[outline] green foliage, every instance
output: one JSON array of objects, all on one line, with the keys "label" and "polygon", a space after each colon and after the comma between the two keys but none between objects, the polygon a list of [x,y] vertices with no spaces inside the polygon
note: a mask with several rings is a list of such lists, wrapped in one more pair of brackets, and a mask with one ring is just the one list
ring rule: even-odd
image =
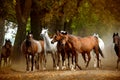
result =
[{"label": "green foliage", "polygon": [[28,21],[26,27],[26,31],[30,31],[31,29],[30,22],[30,18],[29,16]]}]

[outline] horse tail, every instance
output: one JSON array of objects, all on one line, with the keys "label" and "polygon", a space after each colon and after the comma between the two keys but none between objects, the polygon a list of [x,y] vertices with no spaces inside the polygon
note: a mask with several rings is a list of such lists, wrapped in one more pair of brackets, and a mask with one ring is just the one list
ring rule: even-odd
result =
[{"label": "horse tail", "polygon": [[98,50],[101,56],[104,58],[104,53],[103,55],[102,51],[98,45]]}]

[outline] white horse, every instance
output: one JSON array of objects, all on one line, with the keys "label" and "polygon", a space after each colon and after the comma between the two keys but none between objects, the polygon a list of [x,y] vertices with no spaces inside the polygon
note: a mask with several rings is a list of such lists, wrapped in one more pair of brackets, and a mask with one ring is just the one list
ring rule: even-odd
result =
[{"label": "white horse", "polygon": [[53,61],[53,68],[57,67],[58,70],[58,66],[56,64],[56,60],[55,60],[57,56],[57,43],[56,41],[53,45],[51,42],[53,40],[49,37],[48,33],[48,29],[42,28],[41,34],[39,34],[43,37],[44,41],[44,52],[46,57],[46,53],[49,52],[51,53]]},{"label": "white horse", "polygon": [[[99,36],[98,34],[94,33],[94,35],[92,35],[98,38],[99,46],[102,51],[104,50],[104,46],[105,46],[103,41]],[[98,66],[97,65],[97,61],[96,56],[97,55],[93,54],[94,58],[94,67]],[[99,60],[101,68],[102,67],[101,60],[102,58],[99,54]]]}]

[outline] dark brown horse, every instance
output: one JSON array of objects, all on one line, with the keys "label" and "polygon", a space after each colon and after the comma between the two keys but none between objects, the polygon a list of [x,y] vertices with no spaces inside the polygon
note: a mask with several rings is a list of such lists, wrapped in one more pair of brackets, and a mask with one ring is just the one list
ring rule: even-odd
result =
[{"label": "dark brown horse", "polygon": [[93,36],[85,37],[84,38],[78,37],[68,34],[66,33],[68,32],[64,33],[63,36],[60,32],[58,36],[61,38],[63,46],[64,45],[69,43],[72,47],[71,50],[72,48],[73,53],[71,53],[75,56],[75,60],[76,66],[78,66],[81,70],[81,68],[78,64],[78,53],[81,53],[82,54],[85,61],[86,61],[85,54],[87,54],[88,58],[88,59],[86,67],[88,67],[89,62],[91,58],[90,54],[91,50],[94,50],[95,54],[96,52],[97,60],[97,67],[99,67],[99,54],[100,52],[101,56],[103,56],[102,52],[99,47],[98,40],[97,38]]},{"label": "dark brown horse", "polygon": [[118,66],[120,61],[120,38],[118,34],[119,33],[114,33],[113,36],[113,42],[115,45],[114,44],[114,49],[116,53],[117,57],[118,55],[117,63],[117,67],[116,67],[118,70]]},{"label": "dark brown horse", "polygon": [[4,65],[5,67],[8,63],[8,58],[9,60],[9,64],[11,61],[12,48],[11,42],[8,38],[8,41],[6,38],[5,43],[5,44],[6,45],[2,46],[0,57],[0,67],[1,65],[2,58],[4,61]]},{"label": "dark brown horse", "polygon": [[39,58],[40,54],[42,51],[42,47],[39,41],[33,39],[33,36],[31,32],[28,32],[28,33],[25,40],[23,42],[21,46],[21,50],[23,54],[24,53],[26,60],[26,66],[27,64],[26,70],[29,71],[30,63],[31,61],[31,71],[33,71],[33,69],[34,65],[36,69],[39,69]]}]

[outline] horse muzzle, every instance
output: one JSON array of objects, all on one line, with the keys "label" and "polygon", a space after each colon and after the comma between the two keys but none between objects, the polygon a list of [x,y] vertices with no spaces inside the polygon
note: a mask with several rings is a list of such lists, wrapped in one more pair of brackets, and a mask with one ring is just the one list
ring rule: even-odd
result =
[{"label": "horse muzzle", "polygon": [[54,41],[52,39],[51,43],[54,44]]}]

